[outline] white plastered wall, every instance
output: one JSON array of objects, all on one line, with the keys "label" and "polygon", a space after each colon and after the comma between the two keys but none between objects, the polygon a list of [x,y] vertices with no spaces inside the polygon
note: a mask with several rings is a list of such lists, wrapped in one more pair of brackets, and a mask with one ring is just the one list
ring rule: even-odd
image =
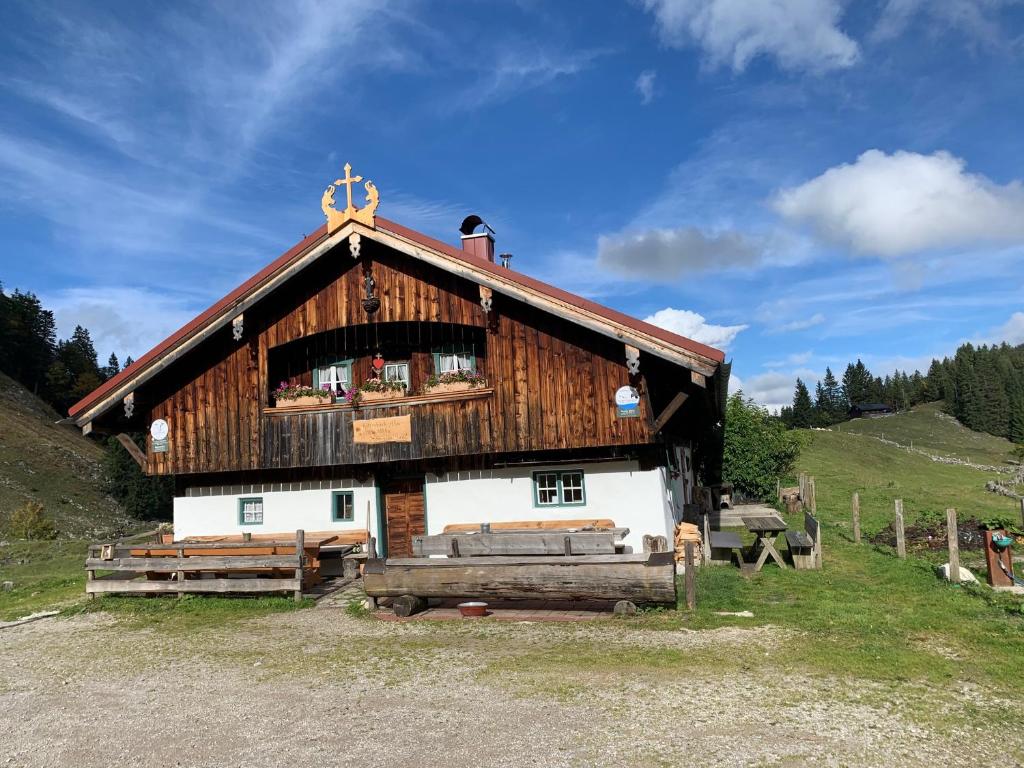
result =
[{"label": "white plastered wall", "polygon": [[[174,531],[176,539],[199,536],[251,533],[292,533],[299,529],[311,532],[327,531],[366,530],[368,504],[371,532],[379,540],[377,504],[377,490],[372,479],[362,483],[354,481],[335,480],[309,483],[250,485],[192,489],[190,495],[174,498]],[[239,520],[239,498],[259,497],[263,499],[264,520],[262,525],[240,525]],[[353,495],[355,520],[351,521],[332,521],[332,496],[334,491],[351,491]]]},{"label": "white plastered wall", "polygon": [[[642,538],[645,534],[666,536],[671,546],[675,527],[664,468],[640,471],[637,461],[610,462],[533,466],[447,473],[439,476],[427,475],[425,488],[428,534],[441,533],[446,525],[457,523],[508,522],[533,520],[610,519],[618,526],[631,529],[624,542],[638,552],[642,551]],[[584,474],[585,505],[539,507],[534,504],[533,476],[535,472],[548,471],[563,472],[569,470],[582,470]]]}]

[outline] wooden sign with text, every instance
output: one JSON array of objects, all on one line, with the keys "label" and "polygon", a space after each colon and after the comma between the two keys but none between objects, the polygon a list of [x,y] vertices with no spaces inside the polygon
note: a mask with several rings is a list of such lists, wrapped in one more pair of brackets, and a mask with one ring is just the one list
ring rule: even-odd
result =
[{"label": "wooden sign with text", "polygon": [[411,415],[369,419],[353,420],[353,443],[358,444],[377,444],[391,442],[411,443]]}]

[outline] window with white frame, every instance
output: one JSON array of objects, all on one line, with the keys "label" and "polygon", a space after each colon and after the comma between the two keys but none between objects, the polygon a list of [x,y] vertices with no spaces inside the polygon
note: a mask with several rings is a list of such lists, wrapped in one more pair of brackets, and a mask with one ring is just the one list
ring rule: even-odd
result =
[{"label": "window with white frame", "polygon": [[476,371],[476,359],[472,346],[449,346],[438,350],[434,353],[436,374],[461,371]]},{"label": "window with white frame", "polygon": [[534,473],[535,503],[539,506],[555,506],[559,504],[558,485],[558,478],[557,473]]},{"label": "window with white frame", "polygon": [[584,498],[583,475],[582,471],[562,472],[560,476],[562,503],[566,505],[579,504],[584,504]]},{"label": "window with white frame", "polygon": [[318,389],[328,389],[338,396],[342,395],[352,386],[352,363],[349,359],[322,365],[314,370],[314,387]]},{"label": "window with white frame", "polygon": [[540,507],[553,506],[574,506],[586,504],[584,481],[584,474],[582,470],[568,470],[566,471],[553,471],[537,472],[533,474],[534,496],[534,505]]},{"label": "window with white frame", "polygon": [[239,499],[239,525],[262,525],[264,521],[263,499],[260,497],[244,498]]},{"label": "window with white frame", "polygon": [[386,363],[384,367],[383,376],[385,381],[399,381],[405,384],[406,389],[410,389],[409,362],[397,362],[395,363]]}]

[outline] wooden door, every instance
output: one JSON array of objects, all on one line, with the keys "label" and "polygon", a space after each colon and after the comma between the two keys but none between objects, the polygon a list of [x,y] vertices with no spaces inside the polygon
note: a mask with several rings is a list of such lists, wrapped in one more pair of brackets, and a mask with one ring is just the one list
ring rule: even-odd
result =
[{"label": "wooden door", "polygon": [[425,509],[422,477],[390,481],[382,487],[382,494],[385,517],[387,557],[412,557],[412,536],[425,534]]}]

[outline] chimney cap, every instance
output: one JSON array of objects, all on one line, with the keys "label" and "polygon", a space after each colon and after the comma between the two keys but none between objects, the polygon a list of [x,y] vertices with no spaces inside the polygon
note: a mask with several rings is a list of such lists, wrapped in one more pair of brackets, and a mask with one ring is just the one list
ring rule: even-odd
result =
[{"label": "chimney cap", "polygon": [[471,214],[464,219],[460,227],[460,231],[463,235],[468,236],[473,234],[475,229],[482,225],[486,233],[493,236],[495,232],[481,217],[475,214]]}]

